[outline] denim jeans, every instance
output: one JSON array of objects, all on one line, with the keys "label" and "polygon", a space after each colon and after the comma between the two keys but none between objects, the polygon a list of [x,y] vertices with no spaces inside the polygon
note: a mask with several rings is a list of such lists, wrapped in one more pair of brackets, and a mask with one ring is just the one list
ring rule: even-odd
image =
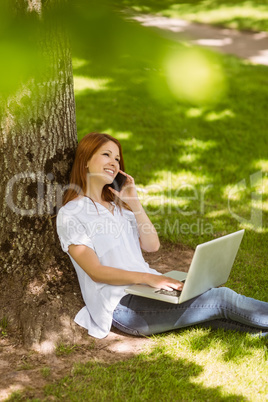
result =
[{"label": "denim jeans", "polygon": [[228,288],[222,287],[211,289],[199,296],[185,302],[177,305],[165,302],[132,295],[127,295],[123,297],[113,313],[113,325],[117,328],[126,333],[139,336],[143,335],[147,336],[153,334],[160,333],[193,325],[199,324],[203,327],[222,328],[232,330],[255,333],[262,332],[262,336],[268,336],[268,303],[240,295]]}]

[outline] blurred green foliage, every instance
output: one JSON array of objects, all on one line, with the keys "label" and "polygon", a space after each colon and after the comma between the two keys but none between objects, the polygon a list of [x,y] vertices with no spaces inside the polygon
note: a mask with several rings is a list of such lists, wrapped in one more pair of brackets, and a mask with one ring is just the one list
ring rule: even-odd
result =
[{"label": "blurred green foliage", "polygon": [[[14,93],[18,88],[30,78],[41,79],[51,67],[51,61],[56,62],[49,57],[53,52],[53,45],[57,46],[55,39],[60,32],[67,36],[73,53],[77,57],[84,59],[89,59],[96,65],[109,70],[119,64],[123,60],[128,62],[132,67],[143,64],[150,68],[151,72],[148,76],[148,89],[152,96],[164,101],[170,98],[175,98],[196,104],[211,103],[216,103],[224,92],[225,85],[221,67],[218,60],[213,59],[210,53],[176,41],[172,41],[159,36],[155,31],[141,26],[125,14],[109,3],[92,0],[62,1],[53,3],[45,2],[41,13],[18,10],[14,13],[5,0],[0,6],[1,26],[0,52],[3,61],[0,67],[0,85],[4,97]],[[48,52],[46,46],[50,48]]]},{"label": "blurred green foliage", "polygon": [[38,15],[34,13],[21,12],[17,10],[16,14],[11,8],[8,1],[4,0],[0,4],[0,52],[1,56],[0,71],[0,82],[1,94],[5,96],[17,90],[21,83],[31,76],[36,74],[41,65],[41,56],[38,50],[37,41],[39,26]]}]

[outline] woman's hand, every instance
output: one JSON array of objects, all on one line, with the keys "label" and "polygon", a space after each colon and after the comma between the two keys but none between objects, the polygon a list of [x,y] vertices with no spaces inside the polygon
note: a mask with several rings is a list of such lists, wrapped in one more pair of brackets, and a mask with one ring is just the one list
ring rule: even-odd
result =
[{"label": "woman's hand", "polygon": [[137,190],[136,190],[134,178],[123,171],[119,169],[119,172],[125,176],[126,180],[121,190],[119,191],[116,190],[110,187],[109,186],[109,190],[124,202],[130,206],[132,200],[133,202],[137,201],[138,197]]},{"label": "woman's hand", "polygon": [[155,288],[161,288],[167,290],[177,289],[181,290],[183,286],[182,283],[174,279],[161,275],[157,275],[148,273],[129,271],[122,269],[102,265],[99,260],[94,250],[84,245],[77,245],[71,244],[69,247],[69,254],[77,263],[89,276],[94,281],[100,283],[104,283],[112,285],[116,285],[145,284],[149,285]]},{"label": "woman's hand", "polygon": [[112,192],[124,202],[128,205],[134,214],[137,222],[137,226],[139,233],[139,237],[140,244],[142,249],[148,252],[154,252],[158,250],[160,246],[159,238],[155,229],[152,223],[143,208],[140,202],[138,197],[137,192],[135,185],[134,178],[120,170],[118,171],[126,177],[126,181],[123,186],[120,192],[117,191],[109,187],[110,191]]},{"label": "woman's hand", "polygon": [[174,289],[178,290],[182,290],[183,286],[183,283],[175,279],[162,275],[148,274],[148,278],[146,282],[146,284],[152,287],[171,291]]}]

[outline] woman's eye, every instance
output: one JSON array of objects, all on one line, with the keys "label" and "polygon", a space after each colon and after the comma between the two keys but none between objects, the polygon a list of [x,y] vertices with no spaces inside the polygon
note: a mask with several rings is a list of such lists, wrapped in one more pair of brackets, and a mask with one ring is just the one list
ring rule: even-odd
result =
[{"label": "woman's eye", "polygon": [[[110,154],[108,153],[103,153],[104,156],[110,157]],[[118,163],[119,165],[120,163],[120,159],[117,158],[116,160]]]}]

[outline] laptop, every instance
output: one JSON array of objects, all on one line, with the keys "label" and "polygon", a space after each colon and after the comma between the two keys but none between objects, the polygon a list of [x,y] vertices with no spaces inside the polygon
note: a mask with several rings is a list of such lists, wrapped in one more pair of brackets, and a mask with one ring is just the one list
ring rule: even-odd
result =
[{"label": "laptop", "polygon": [[182,291],[174,290],[170,291],[154,288],[147,285],[131,285],[124,289],[126,293],[158,300],[175,304],[180,304],[201,294],[212,288],[222,285],[227,281],[244,234],[244,229],[231,234],[215,239],[197,246],[188,272],[177,271],[173,270],[163,275],[185,282]]}]

